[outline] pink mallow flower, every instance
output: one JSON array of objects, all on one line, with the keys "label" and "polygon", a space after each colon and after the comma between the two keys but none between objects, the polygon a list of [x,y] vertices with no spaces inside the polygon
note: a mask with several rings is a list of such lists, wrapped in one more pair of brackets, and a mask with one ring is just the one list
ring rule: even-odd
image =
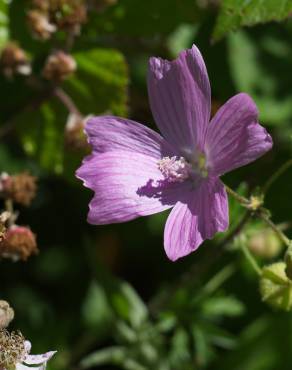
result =
[{"label": "pink mallow flower", "polygon": [[86,186],[96,192],[90,204],[88,219],[89,223],[97,225],[124,222],[142,216],[150,215],[173,207],[166,223],[164,235],[164,244],[167,255],[171,260],[176,260],[196,250],[204,240],[212,238],[216,232],[225,231],[228,227],[228,200],[224,185],[219,178],[223,174],[253,161],[272,148],[272,138],[258,122],[258,110],[252,99],[246,94],[242,93],[233,97],[224,104],[210,121],[211,95],[209,80],[204,61],[197,47],[193,45],[191,49],[182,51],[176,60],[169,61],[154,57],[149,59],[148,86],[151,109],[162,136],[147,127],[127,119],[111,116],[102,116],[90,118],[87,122],[85,130],[93,150],[91,155],[85,158],[76,175]]}]

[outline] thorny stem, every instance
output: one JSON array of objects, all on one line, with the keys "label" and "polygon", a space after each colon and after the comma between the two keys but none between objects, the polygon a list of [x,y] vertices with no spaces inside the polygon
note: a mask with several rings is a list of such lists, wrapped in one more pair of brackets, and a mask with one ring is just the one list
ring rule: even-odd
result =
[{"label": "thorny stem", "polygon": [[292,158],[291,158],[282,165],[280,167],[268,180],[262,189],[264,194],[266,194],[269,190],[272,185],[287,169],[292,166]]}]

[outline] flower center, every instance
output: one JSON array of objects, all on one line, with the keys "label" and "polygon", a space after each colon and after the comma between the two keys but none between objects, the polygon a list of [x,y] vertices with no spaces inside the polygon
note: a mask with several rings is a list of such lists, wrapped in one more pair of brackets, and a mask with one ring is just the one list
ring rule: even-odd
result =
[{"label": "flower center", "polygon": [[19,333],[14,332],[10,333],[6,330],[0,330],[0,368],[7,369],[14,369],[17,363],[21,362],[24,358],[26,354],[25,345],[25,340],[23,336]]},{"label": "flower center", "polygon": [[206,166],[206,158],[204,154],[200,153],[196,158],[191,161],[187,161],[184,157],[179,157],[175,156],[169,157],[164,157],[158,161],[158,167],[161,172],[165,178],[170,182],[182,182],[187,179],[193,176],[196,177],[198,176],[204,178],[208,177],[208,172]]}]

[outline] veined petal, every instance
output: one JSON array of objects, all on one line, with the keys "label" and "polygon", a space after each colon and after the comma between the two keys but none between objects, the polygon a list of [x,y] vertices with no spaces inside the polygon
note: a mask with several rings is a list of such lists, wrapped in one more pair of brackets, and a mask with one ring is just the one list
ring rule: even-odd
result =
[{"label": "veined petal", "polygon": [[151,156],[155,158],[160,158],[162,151],[166,157],[170,153],[174,153],[170,146],[159,134],[147,127],[134,121],[123,118],[111,116],[98,116],[89,118],[86,124],[85,131],[88,137],[88,140],[92,147],[94,152],[102,152],[118,150],[124,150],[130,152],[140,153]]},{"label": "veined petal", "polygon": [[170,213],[166,223],[164,235],[164,244],[166,253],[169,258],[174,261],[196,250],[205,239],[211,239],[216,232],[221,232],[226,230],[229,224],[228,205],[227,195],[224,186],[219,179],[208,179],[190,194],[187,202],[178,202]]},{"label": "veined petal", "polygon": [[42,364],[47,362],[53,357],[56,352],[57,351],[50,351],[48,352],[43,354],[37,355],[27,355],[23,361],[24,363],[29,365]]},{"label": "veined petal", "polygon": [[207,126],[210,116],[211,97],[209,80],[205,64],[199,50],[195,46],[180,53],[178,58],[172,62],[154,57],[150,58],[148,77],[148,90],[150,103],[153,115],[158,126],[165,139],[174,146],[183,151],[187,151],[196,147],[200,150],[203,143]]},{"label": "veined petal", "polygon": [[76,174],[83,181],[85,186],[93,190],[95,194],[89,206],[90,209],[88,217],[89,223],[96,224],[104,224],[128,221],[137,217],[153,214],[167,209],[173,206],[181,194],[184,194],[184,188],[191,185],[187,183],[178,183],[166,184],[164,177],[158,167],[158,163],[156,159],[140,153],[127,152],[123,151],[115,151],[98,154],[94,154],[86,158]]},{"label": "veined petal", "polygon": [[241,93],[231,98],[221,107],[212,120],[209,125],[206,137],[205,147],[205,151],[207,158],[207,164],[211,172],[215,175],[221,175],[234,169],[245,165],[255,160],[272,148],[272,138],[262,126],[258,122],[258,111],[256,106],[252,99],[245,93]]}]

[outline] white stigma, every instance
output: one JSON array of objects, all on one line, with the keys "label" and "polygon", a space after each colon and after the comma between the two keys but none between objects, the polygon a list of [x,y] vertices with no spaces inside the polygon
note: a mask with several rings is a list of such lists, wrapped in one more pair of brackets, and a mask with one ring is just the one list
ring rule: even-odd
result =
[{"label": "white stigma", "polygon": [[159,170],[160,170],[165,178],[166,179],[170,182],[182,182],[188,178],[189,177],[192,166],[186,161],[184,157],[178,157],[174,156],[172,157],[164,157],[160,160],[158,162],[158,166]]}]

